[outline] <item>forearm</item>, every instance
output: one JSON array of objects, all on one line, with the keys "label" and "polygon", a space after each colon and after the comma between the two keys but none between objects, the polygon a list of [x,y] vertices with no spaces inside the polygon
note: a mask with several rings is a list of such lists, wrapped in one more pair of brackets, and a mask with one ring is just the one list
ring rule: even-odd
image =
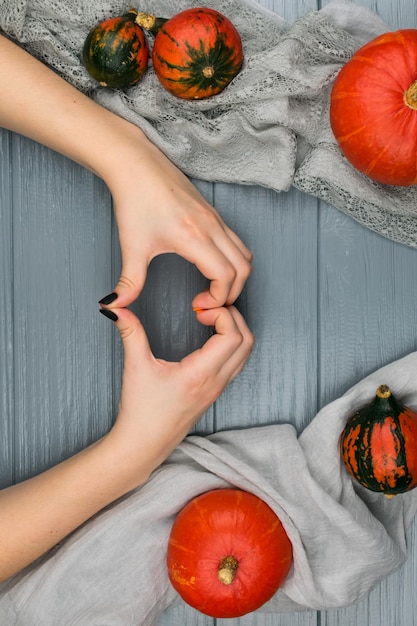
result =
[{"label": "forearm", "polygon": [[124,346],[124,364],[123,381],[118,416],[110,432],[101,439],[76,455],[38,476],[0,491],[0,581],[5,580],[25,567],[106,506],[146,481],[151,474],[169,455],[190,430],[200,416],[217,398],[226,386],[240,372],[250,353],[253,343],[253,338],[242,317],[234,307],[201,311],[197,314],[200,322],[216,330],[204,346],[180,361],[171,363],[155,358],[151,351],[143,326],[129,309],[117,309],[116,321]]},{"label": "forearm", "polygon": [[110,433],[105,437],[76,455],[40,475],[11,487],[0,492],[0,582],[9,578],[50,549],[66,536],[103,508],[145,481],[149,475],[150,462],[145,468],[146,459],[135,458],[127,459],[120,452]]},{"label": "forearm", "polygon": [[106,180],[111,176],[111,169],[117,161],[118,152],[125,157],[130,145],[138,156],[143,145],[144,152],[149,149],[150,144],[139,128],[102,107],[68,83],[47,67],[13,43],[0,35],[0,79],[2,86],[0,93],[0,125],[39,142],[77,162]]}]

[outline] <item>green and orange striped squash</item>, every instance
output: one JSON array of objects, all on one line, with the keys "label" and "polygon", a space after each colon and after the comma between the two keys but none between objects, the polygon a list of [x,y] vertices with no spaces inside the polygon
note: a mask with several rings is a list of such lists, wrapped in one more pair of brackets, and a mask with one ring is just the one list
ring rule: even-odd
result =
[{"label": "green and orange striped squash", "polygon": [[[227,17],[215,10],[202,7],[182,11],[163,23],[157,30],[152,49],[152,60],[155,73],[164,88],[173,95],[185,99],[203,99],[220,93],[240,71],[243,60],[243,50],[241,38],[236,28]],[[144,22],[140,22],[146,28],[146,22],[155,17],[142,13]]]},{"label": "green and orange striped squash", "polygon": [[127,88],[137,83],[143,76],[148,65],[149,53],[148,44],[142,28],[136,23],[137,11],[132,9],[123,16],[110,18],[96,25],[89,33],[84,43],[82,54],[83,62],[89,74],[103,86],[114,88]]},{"label": "green and orange striped squash", "polygon": [[341,456],[348,472],[359,484],[372,491],[381,492],[388,496],[392,496],[409,491],[417,486],[417,414],[396,400],[387,385],[380,385],[372,402],[359,410],[348,420],[341,436],[340,444]]}]

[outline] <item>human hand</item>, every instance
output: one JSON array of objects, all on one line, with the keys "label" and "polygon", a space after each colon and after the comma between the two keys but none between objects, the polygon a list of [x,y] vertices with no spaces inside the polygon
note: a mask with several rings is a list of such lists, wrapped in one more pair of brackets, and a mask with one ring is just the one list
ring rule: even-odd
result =
[{"label": "human hand", "polygon": [[136,482],[140,476],[145,480],[153,470],[162,463],[182,440],[202,414],[218,397],[224,389],[241,371],[251,352],[253,344],[253,337],[244,320],[235,307],[231,307],[206,310],[197,313],[198,320],[205,325],[214,327],[215,332],[202,347],[178,362],[168,362],[153,356],[143,327],[135,315],[128,309],[117,309],[106,311],[107,315],[116,314],[119,318],[116,323],[121,335],[124,347],[124,369],[119,411],[115,424],[109,436],[123,461],[125,469],[132,468],[131,474]]},{"label": "human hand", "polygon": [[192,302],[193,307],[207,309],[232,304],[238,297],[251,271],[252,254],[241,240],[224,222],[216,210],[211,206],[185,176],[152,144],[145,139],[140,130],[131,128],[131,147],[123,146],[124,159],[114,159],[121,167],[113,166],[105,179],[113,195],[122,253],[123,268],[119,282],[112,294],[99,302],[103,305],[126,307],[137,298],[143,287],[149,264],[154,257],[160,254],[170,252],[176,253],[195,265],[210,282],[209,289],[197,295]]},{"label": "human hand", "polygon": [[146,137],[138,127],[94,102],[33,57],[4,37],[0,36],[0,49],[3,62],[4,78],[0,101],[0,125],[33,139],[68,157],[94,172],[106,182],[113,196],[122,252],[123,268],[120,280],[115,289],[116,296],[105,297],[103,304],[126,307],[136,299],[144,284],[149,263],[155,256],[167,252],[177,253],[195,265],[210,282],[209,290],[197,295],[193,302],[194,307],[207,309],[232,304],[240,293],[251,271],[251,253],[235,233],[228,228],[215,210],[180,171]]}]

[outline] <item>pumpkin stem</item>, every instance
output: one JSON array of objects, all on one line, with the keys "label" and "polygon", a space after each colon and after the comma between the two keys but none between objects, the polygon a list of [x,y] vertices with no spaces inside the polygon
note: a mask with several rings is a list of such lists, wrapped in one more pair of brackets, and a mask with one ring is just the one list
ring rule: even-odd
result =
[{"label": "pumpkin stem", "polygon": [[165,18],[161,18],[149,13],[143,12],[138,12],[135,20],[137,24],[147,31],[153,33],[151,34],[156,34],[157,32],[166,21],[169,21]]},{"label": "pumpkin stem", "polygon": [[404,96],[404,100],[407,106],[414,110],[417,110],[417,81],[415,81],[408,89],[405,93]]},{"label": "pumpkin stem", "polygon": [[204,68],[202,72],[204,77],[207,78],[211,78],[214,76],[215,72],[215,70],[213,66],[208,66]]},{"label": "pumpkin stem", "polygon": [[222,560],[219,567],[217,575],[221,583],[228,585],[232,583],[235,577],[238,566],[238,562],[233,555],[229,555]]},{"label": "pumpkin stem", "polygon": [[377,388],[376,393],[377,397],[381,398],[382,399],[386,399],[390,397],[391,395],[391,391],[388,385],[384,384],[382,385],[381,385]]}]

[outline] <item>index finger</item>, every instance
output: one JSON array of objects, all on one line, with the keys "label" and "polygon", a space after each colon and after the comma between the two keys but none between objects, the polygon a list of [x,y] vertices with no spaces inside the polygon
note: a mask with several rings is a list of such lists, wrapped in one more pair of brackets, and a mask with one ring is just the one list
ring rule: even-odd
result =
[{"label": "index finger", "polygon": [[208,374],[221,375],[228,382],[243,366],[251,353],[254,341],[253,336],[242,316],[234,306],[197,311],[199,322],[209,326],[214,326],[215,334],[198,350],[183,358],[182,365],[197,368],[203,367]]},{"label": "index finger", "polygon": [[209,289],[197,295],[193,301],[193,306],[207,309],[220,307],[226,304],[231,304],[236,300],[243,288],[251,272],[251,255],[249,251],[243,250],[222,230],[222,234],[217,236],[216,240],[211,239],[189,242],[187,252],[184,256],[197,267],[202,274],[210,281]]}]

